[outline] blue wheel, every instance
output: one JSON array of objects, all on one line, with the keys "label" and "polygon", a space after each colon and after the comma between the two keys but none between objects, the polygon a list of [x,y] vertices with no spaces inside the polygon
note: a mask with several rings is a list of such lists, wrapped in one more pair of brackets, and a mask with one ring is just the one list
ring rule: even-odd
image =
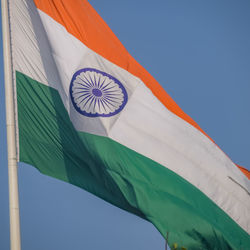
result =
[{"label": "blue wheel", "polygon": [[124,87],[119,80],[109,74],[96,69],[90,68],[85,68],[80,70],[79,70],[73,75],[70,86],[70,94],[72,103],[75,109],[80,113],[85,116],[92,117],[109,117],[117,114],[123,109],[127,102],[128,97],[126,91]]}]

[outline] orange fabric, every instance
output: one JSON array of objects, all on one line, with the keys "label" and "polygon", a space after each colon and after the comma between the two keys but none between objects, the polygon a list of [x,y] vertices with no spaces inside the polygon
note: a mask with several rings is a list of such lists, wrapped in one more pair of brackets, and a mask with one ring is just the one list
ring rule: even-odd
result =
[{"label": "orange fabric", "polygon": [[237,166],[250,181],[250,171],[238,165]]},{"label": "orange fabric", "polygon": [[66,0],[34,0],[37,8],[44,12],[66,28],[69,33],[70,33],[91,49],[108,60],[126,70],[141,79],[152,92],[169,110],[189,123],[205,134],[205,133],[192,118],[185,114],[182,110],[166,92],[156,80],[132,57],[104,21],[86,0],[76,0],[72,1]]},{"label": "orange fabric", "polygon": [[[157,81],[132,57],[104,21],[88,2],[87,0],[76,0],[72,1],[68,0],[34,0],[36,7],[48,15],[56,21],[65,27],[68,32],[74,36],[88,47],[111,62],[126,70],[141,79],[144,83],[161,102],[166,108],[196,128],[204,134],[211,140],[214,142],[199,126],[194,120],[183,111],[165,91]],[[249,177],[249,171],[248,173],[248,179]]]}]

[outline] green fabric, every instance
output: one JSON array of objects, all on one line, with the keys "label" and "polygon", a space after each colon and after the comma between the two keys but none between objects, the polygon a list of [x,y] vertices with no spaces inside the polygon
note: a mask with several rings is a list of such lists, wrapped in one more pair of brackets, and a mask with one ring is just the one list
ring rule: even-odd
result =
[{"label": "green fabric", "polygon": [[42,173],[65,181],[80,187],[117,206],[148,220],[154,224],[164,237],[168,231],[170,247],[175,243],[188,249],[216,249],[220,250],[227,249],[248,249],[250,245],[250,236],[242,229],[223,211],[199,190],[178,175],[159,164],[108,138],[76,131],[71,122],[57,91],[34,80],[16,71],[17,87],[20,161],[28,163],[34,166]]}]

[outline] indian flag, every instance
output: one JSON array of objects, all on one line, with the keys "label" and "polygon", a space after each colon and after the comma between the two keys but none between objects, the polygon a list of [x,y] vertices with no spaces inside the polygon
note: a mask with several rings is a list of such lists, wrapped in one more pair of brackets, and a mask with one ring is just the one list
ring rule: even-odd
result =
[{"label": "indian flag", "polygon": [[249,249],[250,243],[250,195],[249,171],[239,169],[187,114],[186,115],[149,73],[135,61],[97,13],[86,0],[9,0],[12,57],[15,85],[18,151],[19,161],[28,163],[36,167],[42,173],[76,185],[121,208],[152,222],[164,237],[169,232],[168,240],[171,247],[175,243],[190,249]]}]

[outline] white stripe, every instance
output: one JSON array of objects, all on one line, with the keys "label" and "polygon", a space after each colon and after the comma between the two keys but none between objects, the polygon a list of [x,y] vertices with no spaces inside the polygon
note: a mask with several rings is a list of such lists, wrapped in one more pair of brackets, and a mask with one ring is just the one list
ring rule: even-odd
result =
[{"label": "white stripe", "polygon": [[[52,50],[53,58],[60,76],[61,84],[59,81],[51,82],[47,79],[49,85],[58,89],[67,110],[74,125],[77,130],[107,136],[139,153],[156,161],[175,172],[197,187],[211,199],[238,223],[246,231],[250,232],[250,222],[249,213],[250,209],[249,194],[249,181],[220,149],[199,131],[166,109],[154,96],[148,88],[137,78],[93,52],[66,31],[64,27],[56,22],[43,12],[39,11]],[[69,87],[72,76],[78,69],[89,67],[98,69],[112,75],[122,82],[127,89],[129,100],[123,111],[117,115],[112,117],[94,118],[85,117],[76,111],[71,102],[69,95]],[[32,59],[32,53],[28,50],[26,56],[29,63]],[[47,55],[50,51],[42,50],[43,53]]]}]

